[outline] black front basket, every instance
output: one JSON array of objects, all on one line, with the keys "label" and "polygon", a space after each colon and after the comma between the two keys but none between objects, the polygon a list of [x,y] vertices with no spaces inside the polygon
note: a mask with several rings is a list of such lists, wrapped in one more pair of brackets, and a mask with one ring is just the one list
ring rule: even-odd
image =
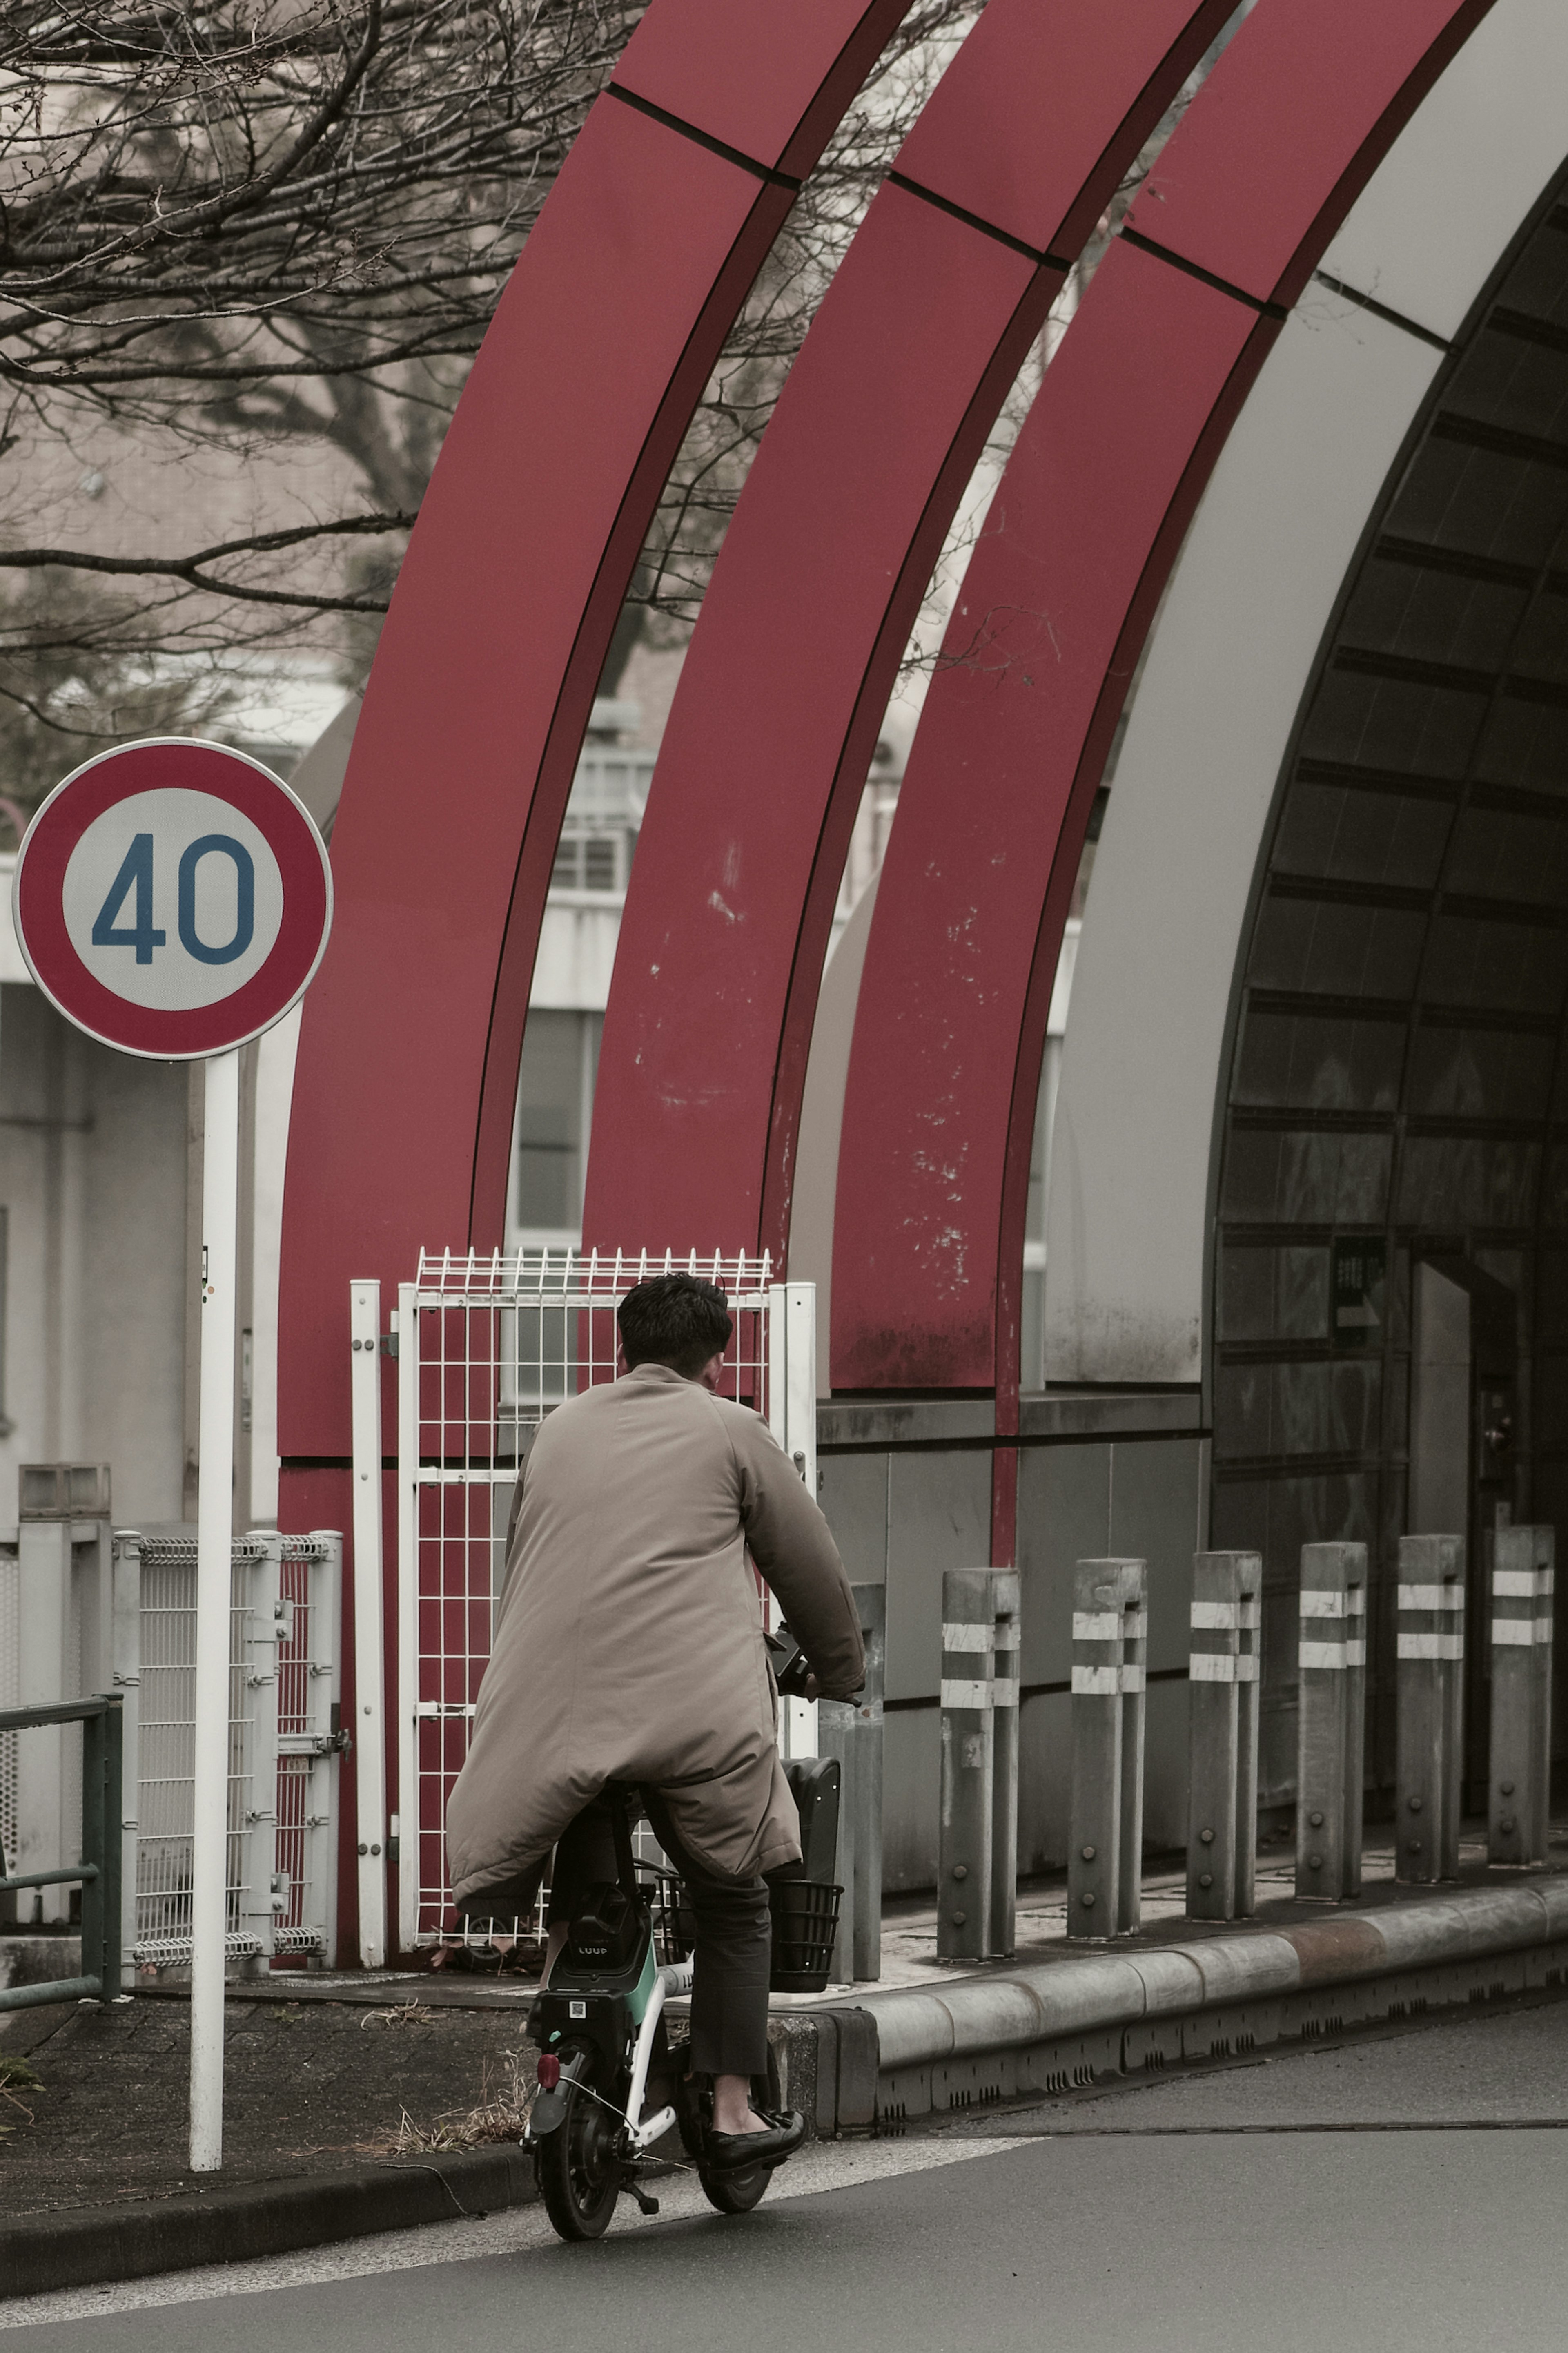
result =
[{"label": "black front basket", "polygon": [[771,1881],[772,1936],[771,1990],[777,1992],[821,1992],[827,1987],[843,1892],[842,1885],[804,1879],[779,1877]]}]

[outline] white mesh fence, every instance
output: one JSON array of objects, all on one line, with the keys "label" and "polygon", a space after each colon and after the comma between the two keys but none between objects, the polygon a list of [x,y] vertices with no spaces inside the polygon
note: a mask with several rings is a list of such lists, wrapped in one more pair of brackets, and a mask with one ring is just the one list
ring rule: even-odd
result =
[{"label": "white mesh fence", "polygon": [[[399,1290],[399,1678],[400,1930],[404,1950],[455,1935],[443,1834],[447,1799],[465,1757],[504,1567],[510,1507],[532,1435],[549,1410],[591,1386],[616,1377],[616,1308],[634,1283],[665,1271],[687,1271],[714,1282],[725,1292],[735,1327],[722,1384],[725,1393],[769,1416],[771,1261],[767,1253],[680,1257],[531,1249],[508,1254],[422,1254],[416,1283]],[[532,1918],[509,1924],[518,1935],[543,1934],[544,1890]],[[644,1832],[638,1851],[658,1861],[658,1849]]]}]

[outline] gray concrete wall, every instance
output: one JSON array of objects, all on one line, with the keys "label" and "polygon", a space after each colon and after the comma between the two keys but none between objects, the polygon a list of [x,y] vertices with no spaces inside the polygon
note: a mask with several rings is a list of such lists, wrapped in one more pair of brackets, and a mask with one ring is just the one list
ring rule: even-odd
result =
[{"label": "gray concrete wall", "polygon": [[119,1056],[74,1031],[33,987],[7,984],[0,993],[0,1205],[6,1210],[4,1430],[0,1435],[0,1519],[15,1512],[16,1465],[25,1461],[103,1461],[112,1464],[114,1516],[122,1524],[179,1520],[182,1511],[187,1082],[184,1068]]},{"label": "gray concrete wall", "polygon": [[[1208,1447],[1194,1392],[1141,1395],[1073,1392],[1026,1400],[1020,1445],[1018,1564],[1024,1580],[1019,1868],[1025,1874],[1064,1865],[1068,1833],[1072,1568],[1079,1558],[1122,1553],[1149,1560],[1150,1620],[1146,1844],[1163,1851],[1185,1839],[1186,1656],[1192,1556],[1204,1540]],[[934,1885],[937,1845],[942,1572],[988,1561],[992,1452],[989,1404],[857,1402],[841,1397],[819,1409],[819,1493],[852,1580],[888,1586],[888,1704],[885,1760],[884,1878],[889,1894]]]}]

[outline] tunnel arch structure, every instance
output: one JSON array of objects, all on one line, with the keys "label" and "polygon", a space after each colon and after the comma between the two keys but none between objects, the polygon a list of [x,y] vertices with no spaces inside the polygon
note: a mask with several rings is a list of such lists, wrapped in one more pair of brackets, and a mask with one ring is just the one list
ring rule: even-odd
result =
[{"label": "tunnel arch structure", "polygon": [[[1244,1099],[1259,925],[1278,901],[1276,798],[1294,730],[1356,557],[1492,275],[1560,169],[1566,32],[1548,0],[1389,0],[1374,16],[1342,0],[1259,0],[1197,97],[1047,374],[1018,461],[1103,466],[1094,435],[1154,377],[1111,596],[1081,571],[1052,587],[1080,666],[1059,742],[1024,727],[1007,754],[1016,838],[1036,837],[1011,898],[979,853],[973,904],[1011,959],[1002,986],[929,952],[952,918],[926,891],[942,828],[972,790],[941,750],[941,707],[982,748],[996,720],[934,691],[872,921],[838,1154],[834,1377],[842,1389],[972,1400],[971,1442],[1001,1440],[989,1519],[992,1557],[1014,1554],[1018,1139],[1032,1124],[1034,1030],[1074,834],[1162,595],[1115,780],[1068,1036],[1048,1224],[1047,1369],[1059,1383],[1193,1392],[1224,1455],[1233,1368],[1208,1309],[1229,1172],[1266,1125]],[[809,168],[903,8],[837,0],[655,0],[546,205],[464,395],[405,565],[364,705],[333,839],[340,922],[302,1028],[284,1214],[280,1423],[285,1525],[342,1523],[349,1439],[342,1312],[349,1277],[405,1279],[419,1246],[498,1241],[518,1053],[552,855],[589,704],[651,509],[723,334]],[[634,871],[595,1115],[588,1240],[731,1248],[787,1239],[798,1112],[837,863],[893,669],[953,505],[1029,336],[1121,172],[1227,10],[1163,0],[1087,12],[1065,0],[992,0],[939,87],[825,300],[753,468],[698,631]],[[910,1010],[967,1039],[965,1120],[988,1160],[950,1205],[970,1271],[956,1292],[940,1252],[872,1269],[866,1240],[902,1219],[938,1081]],[[897,416],[868,447],[868,399],[897,358]],[[747,728],[763,727],[767,754],[746,796],[730,786]]]},{"label": "tunnel arch structure", "polygon": [[[1214,1452],[1206,1522],[1215,1544],[1258,1546],[1269,1568],[1266,1787],[1282,1795],[1295,1769],[1289,1622],[1299,1545],[1327,1532],[1368,1540],[1378,1588],[1372,1641],[1373,1778],[1392,1777],[1391,1569],[1397,1535],[1422,1521],[1411,1487],[1412,1266],[1426,1261],[1510,1295],[1516,1445],[1496,1492],[1521,1513],[1557,1520],[1563,1499],[1554,1081],[1563,1009],[1555,815],[1563,789],[1561,550],[1568,425],[1563,396],[1563,128],[1544,91],[1568,67],[1568,30],[1549,8],[1499,6],[1416,116],[1324,258],[1322,279],[1376,290],[1377,311],[1350,308],[1331,286],[1284,332],[1222,456],[1183,552],[1133,702],[1098,860],[1058,1101],[1049,1233],[1048,1367],[1058,1381],[1200,1386]],[[1335,1328],[1331,1278],[1357,1241],[1374,1240],[1387,1269],[1377,1333]],[[1486,1729],[1479,1615],[1469,1645],[1472,1788]],[[1095,1076],[1113,1052],[1124,1083],[1103,1089]]]}]

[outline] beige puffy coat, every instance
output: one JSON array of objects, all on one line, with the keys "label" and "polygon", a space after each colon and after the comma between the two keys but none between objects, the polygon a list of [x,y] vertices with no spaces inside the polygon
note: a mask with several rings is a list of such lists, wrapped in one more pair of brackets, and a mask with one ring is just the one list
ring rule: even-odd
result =
[{"label": "beige puffy coat", "polygon": [[612,1778],[650,1785],[663,1792],[679,1834],[698,1859],[724,1877],[745,1877],[799,1859],[798,1822],[775,1746],[775,1698],[748,1552],[773,1590],[828,1697],[847,1697],[861,1686],[865,1668],[857,1610],[826,1519],[761,1417],[662,1366],[647,1364],[560,1407],[542,1426],[529,1457],[492,1651],[479,1694],[471,1746],[448,1803],[447,1831],[452,1884],[459,1902],[512,1879],[546,1853],[578,1811]]}]

